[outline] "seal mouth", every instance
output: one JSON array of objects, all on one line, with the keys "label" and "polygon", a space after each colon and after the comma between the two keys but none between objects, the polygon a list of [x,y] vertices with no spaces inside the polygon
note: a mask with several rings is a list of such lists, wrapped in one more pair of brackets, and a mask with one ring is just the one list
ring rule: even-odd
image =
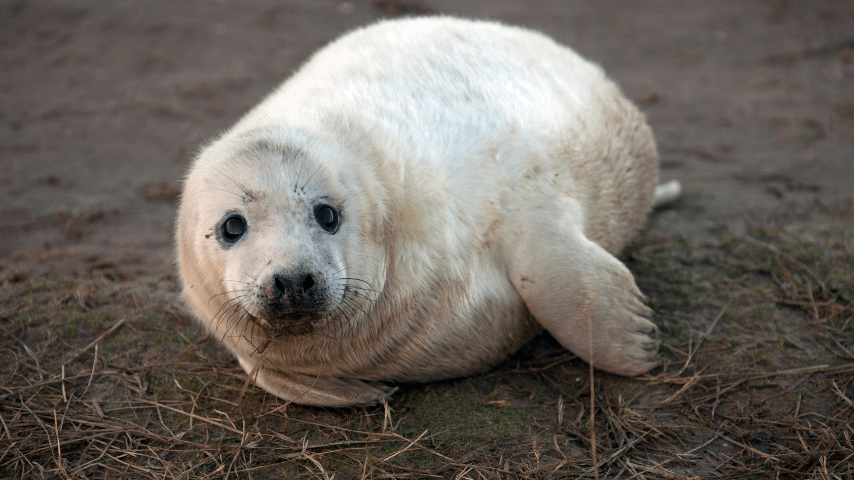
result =
[{"label": "seal mouth", "polygon": [[258,316],[248,314],[249,319],[259,326],[269,335],[274,337],[285,336],[299,336],[313,333],[317,328],[317,323],[321,316],[315,315],[281,314],[276,315]]}]

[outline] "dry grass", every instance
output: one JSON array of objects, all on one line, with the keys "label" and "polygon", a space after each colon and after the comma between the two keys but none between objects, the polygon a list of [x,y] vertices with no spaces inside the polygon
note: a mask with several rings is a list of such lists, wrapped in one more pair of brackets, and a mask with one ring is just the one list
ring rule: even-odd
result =
[{"label": "dry grass", "polygon": [[[174,279],[118,280],[111,274],[75,279],[28,278],[7,268],[0,304],[0,478],[316,478],[320,479],[441,478],[499,479],[516,478],[854,478],[854,321],[854,260],[846,233],[851,227],[850,214],[832,219],[828,231],[803,234],[784,228],[754,227],[745,235],[703,244],[682,239],[643,238],[629,249],[625,258],[652,302],[663,333],[665,366],[642,378],[626,379],[600,373],[591,378],[586,366],[543,335],[490,373],[466,379],[425,385],[405,385],[389,403],[370,408],[322,409],[285,404],[248,384],[233,359],[201,333],[176,303]],[[595,412],[589,410],[594,392]]]}]

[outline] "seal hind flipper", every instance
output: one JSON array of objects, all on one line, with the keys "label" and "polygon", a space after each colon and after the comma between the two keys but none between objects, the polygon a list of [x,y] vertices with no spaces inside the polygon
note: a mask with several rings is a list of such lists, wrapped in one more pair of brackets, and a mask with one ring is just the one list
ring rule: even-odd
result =
[{"label": "seal hind flipper", "polygon": [[[562,214],[555,218],[553,208],[546,211],[534,211],[527,215],[527,234],[517,235],[511,248],[512,253],[508,267],[509,278],[534,318],[566,348],[599,369],[622,375],[630,376],[644,373],[660,363],[656,353],[660,341],[653,338],[658,332],[657,327],[648,320],[652,310],[643,303],[643,297],[630,272],[619,260],[585,236],[581,230],[580,216],[573,215],[581,210],[574,200],[566,199]],[[543,234],[537,232],[548,232],[548,241],[532,237]],[[591,331],[593,349],[590,353]]]},{"label": "seal hind flipper", "polygon": [[662,184],[658,185],[655,190],[653,205],[654,209],[660,207],[673,203],[681,197],[682,193],[682,187],[680,182],[676,180],[672,180]]}]

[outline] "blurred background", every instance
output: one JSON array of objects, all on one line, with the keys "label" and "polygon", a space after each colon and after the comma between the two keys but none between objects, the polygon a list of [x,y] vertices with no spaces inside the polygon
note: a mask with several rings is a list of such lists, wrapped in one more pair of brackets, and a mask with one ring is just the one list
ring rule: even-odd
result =
[{"label": "blurred background", "polygon": [[[700,242],[725,232],[738,233],[747,225],[773,223],[788,213],[818,210],[850,218],[854,173],[854,3],[847,1],[611,1],[603,2],[529,1],[364,0],[360,1],[114,0],[109,2],[1,0],[0,11],[0,282],[47,273],[55,276],[105,274],[119,279],[142,273],[174,279],[172,252],[173,221],[182,177],[199,146],[217,136],[300,66],[315,50],[352,28],[397,15],[448,14],[497,20],[542,31],[603,66],[645,113],[658,139],[662,160],[662,180],[680,178],[687,193],[674,208],[653,217],[651,226],[665,235],[676,233]],[[813,221],[808,216],[799,220],[803,230],[817,228]]]}]

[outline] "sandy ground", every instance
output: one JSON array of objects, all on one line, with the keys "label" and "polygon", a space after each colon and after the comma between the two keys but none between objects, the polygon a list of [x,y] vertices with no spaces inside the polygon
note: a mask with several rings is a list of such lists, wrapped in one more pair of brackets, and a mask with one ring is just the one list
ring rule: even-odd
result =
[{"label": "sandy ground", "polygon": [[[1,266],[62,276],[106,268],[167,274],[172,271],[171,254],[175,202],[183,173],[200,144],[218,134],[298,67],[316,49],[351,28],[389,14],[373,3],[308,1],[273,2],[208,1],[174,2],[4,1],[0,2],[0,191]],[[851,201],[854,182],[854,6],[849,2],[557,2],[444,2],[439,0],[407,5],[412,10],[494,19],[539,29],[602,65],[645,112],[661,146],[663,179],[679,178],[687,191],[681,205],[655,220],[655,228],[696,238],[742,228],[745,218],[765,221],[781,206],[821,204],[829,207]]]}]

